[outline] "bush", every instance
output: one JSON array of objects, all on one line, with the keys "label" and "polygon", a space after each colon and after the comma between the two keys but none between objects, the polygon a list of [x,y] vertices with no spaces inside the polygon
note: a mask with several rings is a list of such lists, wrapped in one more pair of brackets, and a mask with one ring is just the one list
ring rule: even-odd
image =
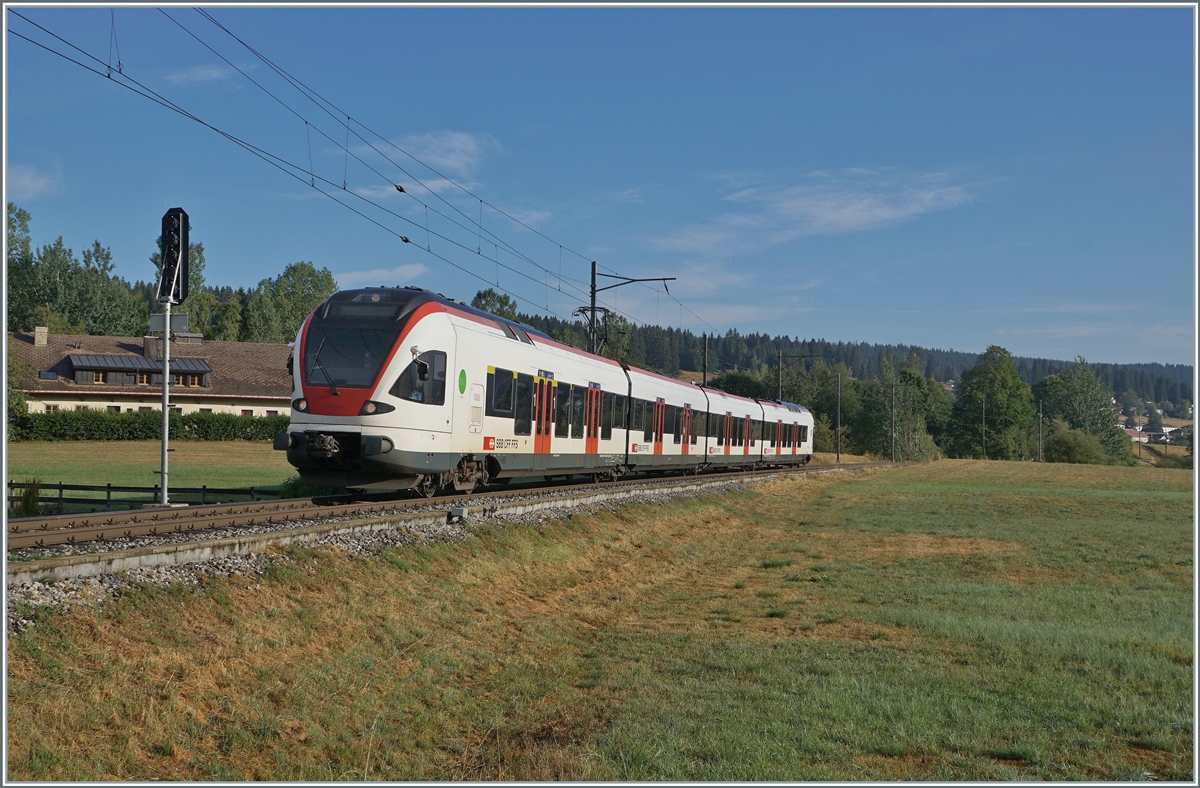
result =
[{"label": "bush", "polygon": [[1044,443],[1044,457],[1047,462],[1055,462],[1108,465],[1113,463],[1113,459],[1105,453],[1099,439],[1080,430],[1059,427]]},{"label": "bush", "polygon": [[1193,455],[1178,455],[1168,454],[1161,457],[1154,467],[1172,469],[1193,469]]},{"label": "bush", "polygon": [[[11,414],[9,420],[9,441],[86,441],[161,440],[161,411],[111,412],[87,409],[41,413]],[[174,441],[200,440],[205,441],[240,440],[257,441],[271,440],[274,434],[288,430],[290,419],[286,416],[263,417],[259,418],[217,413],[195,413],[183,415],[172,412],[169,417],[169,440]]]}]

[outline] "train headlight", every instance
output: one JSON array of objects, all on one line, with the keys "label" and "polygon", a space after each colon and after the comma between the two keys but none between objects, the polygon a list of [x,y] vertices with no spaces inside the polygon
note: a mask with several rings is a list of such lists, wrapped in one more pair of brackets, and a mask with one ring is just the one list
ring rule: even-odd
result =
[{"label": "train headlight", "polygon": [[307,412],[308,408],[307,400],[303,398],[300,398],[292,401],[292,407],[293,409],[299,412]]},{"label": "train headlight", "polygon": [[365,416],[376,415],[390,412],[394,410],[394,406],[384,403],[375,401],[367,400],[360,409],[359,416]]}]

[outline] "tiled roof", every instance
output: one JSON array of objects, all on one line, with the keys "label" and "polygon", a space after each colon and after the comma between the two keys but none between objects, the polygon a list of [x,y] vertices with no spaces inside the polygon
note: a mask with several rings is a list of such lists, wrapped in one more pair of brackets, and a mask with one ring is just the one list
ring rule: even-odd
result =
[{"label": "tiled roof", "polygon": [[[280,344],[205,341],[201,344],[171,343],[172,372],[206,372],[205,366],[211,368],[210,388],[192,389],[187,393],[222,397],[246,396],[291,398],[292,380],[285,369],[290,347]],[[156,356],[151,359],[152,368],[146,368],[142,337],[122,337],[49,334],[46,346],[35,346],[33,334],[12,333],[9,347],[16,357],[34,368],[35,372],[52,371],[58,374],[57,380],[39,380],[28,391],[132,393],[129,386],[78,384],[74,383],[74,370],[77,363],[81,369],[135,369],[151,371],[161,369],[161,362]],[[116,364],[115,358],[127,360],[130,366],[89,367],[78,362],[81,357],[93,360],[102,356],[107,363]]]}]

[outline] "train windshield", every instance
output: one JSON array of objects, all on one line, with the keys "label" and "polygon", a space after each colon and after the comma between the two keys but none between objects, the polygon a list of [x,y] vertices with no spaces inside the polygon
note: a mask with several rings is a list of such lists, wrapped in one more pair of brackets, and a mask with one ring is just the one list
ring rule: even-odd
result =
[{"label": "train windshield", "polygon": [[400,328],[352,328],[313,326],[309,329],[304,345],[303,379],[306,384],[332,387],[365,388],[371,387],[400,333]]}]

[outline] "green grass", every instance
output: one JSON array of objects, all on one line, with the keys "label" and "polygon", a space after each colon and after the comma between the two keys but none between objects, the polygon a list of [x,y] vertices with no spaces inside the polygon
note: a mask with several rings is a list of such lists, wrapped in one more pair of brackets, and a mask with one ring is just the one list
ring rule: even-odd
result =
[{"label": "green grass", "polygon": [[216,579],[200,595],[184,589],[130,593],[104,611],[41,616],[37,629],[9,640],[9,774],[13,779],[530,780],[1192,780],[1192,490],[1189,472],[1151,469],[945,461],[848,477],[775,483],[737,494],[572,518],[541,528],[490,528],[464,543],[385,551],[374,561],[294,546],[285,564],[261,580]]},{"label": "green grass", "polygon": [[[19,481],[40,477],[44,487],[59,483],[89,485],[152,486],[160,482],[156,471],[161,470],[161,444],[156,441],[19,442],[7,444],[7,480]],[[169,469],[171,487],[262,487],[278,485],[296,472],[287,462],[285,452],[273,450],[270,443],[238,441],[203,442],[179,441],[170,444]]]}]

